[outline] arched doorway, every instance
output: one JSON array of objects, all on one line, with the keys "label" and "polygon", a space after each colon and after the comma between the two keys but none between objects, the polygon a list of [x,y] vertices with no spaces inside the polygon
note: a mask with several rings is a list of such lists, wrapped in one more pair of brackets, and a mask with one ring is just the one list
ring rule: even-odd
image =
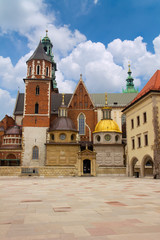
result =
[{"label": "arched doorway", "polygon": [[17,159],[15,155],[11,153],[12,154],[8,154],[5,161],[4,160],[4,165],[7,166],[18,166],[19,164],[19,159]]},{"label": "arched doorway", "polygon": [[142,177],[149,176],[153,176],[153,164],[154,166],[152,158],[148,155],[147,155],[143,158],[142,163],[142,167],[141,165],[142,171],[141,169],[142,173]]},{"label": "arched doorway", "polygon": [[83,159],[83,173],[86,174],[90,174],[91,172],[91,161],[89,159],[85,159],[84,161]]},{"label": "arched doorway", "polygon": [[132,158],[130,165],[130,176],[133,177],[131,176],[135,176],[139,177],[140,173],[140,169],[138,165],[137,166],[138,160],[138,159],[134,157],[135,158]]}]

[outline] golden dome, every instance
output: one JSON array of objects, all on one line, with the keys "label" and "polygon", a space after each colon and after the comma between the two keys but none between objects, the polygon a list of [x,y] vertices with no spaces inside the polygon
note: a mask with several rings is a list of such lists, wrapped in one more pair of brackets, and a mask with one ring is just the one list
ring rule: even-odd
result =
[{"label": "golden dome", "polygon": [[101,132],[117,132],[121,133],[121,132],[118,125],[114,120],[109,119],[105,119],[100,121],[99,121],[96,126],[95,129],[96,130],[92,133]]}]

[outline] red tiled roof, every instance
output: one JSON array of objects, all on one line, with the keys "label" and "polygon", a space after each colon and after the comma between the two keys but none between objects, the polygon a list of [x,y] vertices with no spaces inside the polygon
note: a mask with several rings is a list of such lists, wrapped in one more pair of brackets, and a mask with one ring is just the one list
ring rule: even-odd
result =
[{"label": "red tiled roof", "polygon": [[136,101],[148,92],[152,90],[156,91],[159,90],[160,92],[160,70],[157,70],[147,83],[144,87],[139,93],[133,100],[130,104],[134,103]]}]

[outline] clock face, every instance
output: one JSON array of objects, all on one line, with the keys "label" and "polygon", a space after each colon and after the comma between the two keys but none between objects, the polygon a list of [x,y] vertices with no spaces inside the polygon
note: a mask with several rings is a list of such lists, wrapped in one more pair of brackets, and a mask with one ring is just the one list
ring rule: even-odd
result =
[{"label": "clock face", "polygon": [[61,135],[60,133],[60,138],[61,140],[65,140],[66,136],[63,132]]},{"label": "clock face", "polygon": [[110,141],[111,140],[111,136],[108,134],[106,135],[104,136],[106,137],[104,137],[106,141]]}]

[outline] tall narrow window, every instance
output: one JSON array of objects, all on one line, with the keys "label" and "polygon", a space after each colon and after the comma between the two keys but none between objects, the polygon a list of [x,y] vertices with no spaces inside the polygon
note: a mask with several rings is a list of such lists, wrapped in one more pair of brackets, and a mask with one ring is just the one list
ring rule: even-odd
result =
[{"label": "tall narrow window", "polygon": [[39,86],[36,86],[36,95],[39,95]]},{"label": "tall narrow window", "polygon": [[146,123],[147,121],[147,116],[145,111],[143,114],[143,122]]},{"label": "tall narrow window", "polygon": [[138,148],[142,147],[141,146],[141,137],[138,137]]},{"label": "tall narrow window", "polygon": [[47,54],[47,47],[45,45],[44,49]]},{"label": "tall narrow window", "polygon": [[141,117],[137,116],[137,126],[140,126],[140,118]]},{"label": "tall narrow window", "polygon": [[46,76],[50,75],[49,74],[48,67],[46,67]]},{"label": "tall narrow window", "polygon": [[32,159],[38,159],[39,157],[39,151],[37,146],[34,146],[32,152]]},{"label": "tall narrow window", "polygon": [[31,76],[31,65],[29,68],[29,76]]},{"label": "tall narrow window", "polygon": [[84,135],[85,133],[85,118],[83,114],[81,113],[79,116],[79,133],[80,135]]},{"label": "tall narrow window", "polygon": [[146,133],[144,136],[144,145],[147,146],[148,146],[148,135]]},{"label": "tall narrow window", "polygon": [[35,105],[35,114],[38,114],[39,110],[39,104],[37,102]]},{"label": "tall narrow window", "polygon": [[135,149],[135,139],[132,139],[132,149]]},{"label": "tall narrow window", "polygon": [[40,75],[40,66],[38,64],[37,69],[37,75]]},{"label": "tall narrow window", "polygon": [[134,126],[134,121],[135,120],[131,119],[131,127],[133,130]]}]

